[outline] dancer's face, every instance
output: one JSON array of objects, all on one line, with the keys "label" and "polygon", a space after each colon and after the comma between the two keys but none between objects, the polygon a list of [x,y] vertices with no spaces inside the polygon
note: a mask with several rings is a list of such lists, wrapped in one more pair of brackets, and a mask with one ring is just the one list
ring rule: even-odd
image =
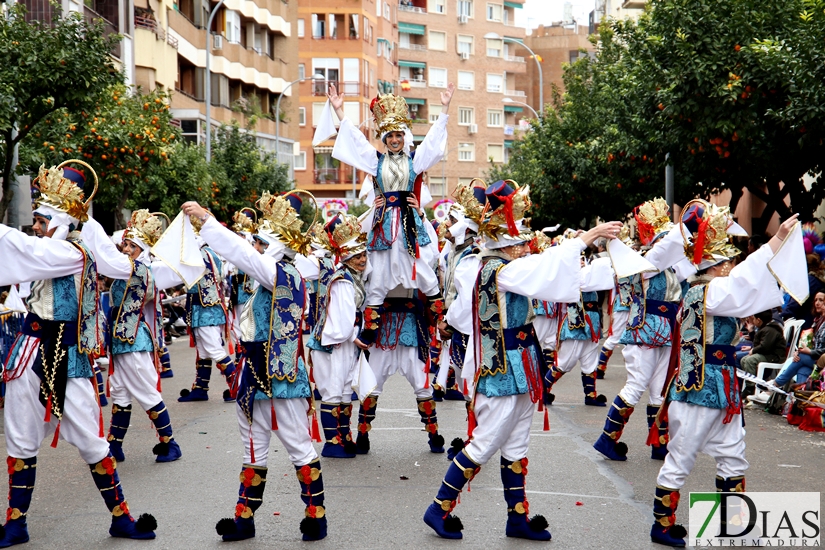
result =
[{"label": "dancer's face", "polygon": [[402,132],[395,131],[389,133],[386,138],[385,142],[389,151],[393,153],[397,153],[403,150],[404,142],[404,133]]},{"label": "dancer's face", "polygon": [[141,247],[131,240],[127,239],[123,241],[122,252],[128,256],[133,260],[136,260],[140,255],[142,251]]},{"label": "dancer's face", "polygon": [[54,234],[57,228],[56,227],[51,230],[48,230],[48,226],[50,222],[50,220],[42,216],[35,214],[34,217],[34,223],[32,227],[34,232],[37,237],[44,237],[51,238]]},{"label": "dancer's face", "polygon": [[365,251],[350,258],[344,262],[347,266],[358,272],[362,272],[366,269],[367,261],[367,255],[366,251]]}]

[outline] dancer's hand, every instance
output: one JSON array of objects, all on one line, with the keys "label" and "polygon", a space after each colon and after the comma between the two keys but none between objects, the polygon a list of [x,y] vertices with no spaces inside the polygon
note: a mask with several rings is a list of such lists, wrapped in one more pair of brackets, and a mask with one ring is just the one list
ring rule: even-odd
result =
[{"label": "dancer's hand", "polygon": [[192,216],[202,220],[208,216],[208,211],[206,210],[195,201],[188,201],[182,205],[181,209],[185,215]]},{"label": "dancer's hand", "polygon": [[579,236],[584,241],[587,246],[589,246],[599,238],[615,239],[618,235],[622,227],[622,223],[617,221],[600,224]]}]

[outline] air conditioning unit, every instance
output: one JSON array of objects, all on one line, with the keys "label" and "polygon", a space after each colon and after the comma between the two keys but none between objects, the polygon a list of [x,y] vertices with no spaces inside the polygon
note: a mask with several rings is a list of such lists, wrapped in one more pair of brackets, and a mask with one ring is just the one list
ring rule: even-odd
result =
[{"label": "air conditioning unit", "polygon": [[419,105],[417,104],[410,104],[409,107],[410,112],[413,113],[417,113],[419,109]]},{"label": "air conditioning unit", "polygon": [[458,17],[459,24],[467,24],[470,16],[463,14]]},{"label": "air conditioning unit", "polygon": [[478,131],[478,125],[476,124],[470,124],[468,127],[468,133],[471,134],[476,134]]},{"label": "air conditioning unit", "polygon": [[470,53],[468,52],[460,52],[460,59],[463,60],[469,60],[470,56]]},{"label": "air conditioning unit", "polygon": [[218,34],[213,34],[213,50],[222,50],[223,44],[223,36]]}]

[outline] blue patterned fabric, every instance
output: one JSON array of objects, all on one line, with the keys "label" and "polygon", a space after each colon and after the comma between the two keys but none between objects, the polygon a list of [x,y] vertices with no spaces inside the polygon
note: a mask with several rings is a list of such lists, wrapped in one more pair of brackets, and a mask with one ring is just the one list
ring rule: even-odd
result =
[{"label": "blue patterned fabric", "polygon": [[618,291],[614,299],[613,311],[629,311],[630,309],[632,298],[632,294],[634,289],[633,282],[633,277],[626,277],[617,279],[617,289]]},{"label": "blue patterned fabric", "polygon": [[533,308],[535,315],[540,316],[545,316],[554,317],[557,315],[556,304],[552,302],[548,302],[539,300],[533,300]]},{"label": "blue patterned fabric", "polygon": [[429,356],[430,337],[428,319],[425,313],[425,304],[419,298],[387,298],[381,309],[376,345],[382,349],[387,350],[395,349],[399,345],[406,347],[416,347],[419,360],[424,363],[428,362]]},{"label": "blue patterned fabric", "polygon": [[327,353],[332,353],[333,346],[323,346],[321,343],[323,330],[326,322],[327,312],[329,307],[330,293],[331,285],[337,281],[344,280],[353,283],[353,279],[351,274],[346,269],[342,267],[331,274],[321,273],[325,276],[323,282],[319,277],[318,293],[315,298],[318,304],[317,315],[315,322],[308,344],[309,349],[320,351]]},{"label": "blue patterned fabric", "polygon": [[597,341],[601,334],[601,316],[598,310],[598,296],[596,292],[582,292],[580,301],[575,304],[568,304],[567,314],[564,318],[559,331],[559,340],[563,341],[568,340]]},{"label": "blue patterned fabric", "polygon": [[327,257],[323,257],[319,259],[319,277],[315,280],[309,281],[305,281],[307,292],[308,307],[304,328],[306,333],[311,333],[316,325],[320,306],[326,293],[326,286],[329,280],[336,270],[333,260]]},{"label": "blue patterned fabric", "polygon": [[668,347],[672,345],[672,324],[667,315],[672,313],[672,309],[667,312],[658,311],[658,306],[671,307],[666,303],[662,304],[666,296],[667,290],[667,277],[663,271],[648,279],[646,293],[643,289],[640,275],[634,276],[628,284],[631,288],[632,301],[630,307],[630,319],[620,339],[620,344],[631,345],[642,345],[652,347]]},{"label": "blue patterned fabric", "polygon": [[208,269],[197,285],[187,291],[187,322],[191,328],[197,328],[211,326],[218,326],[226,324],[226,315],[219,286],[222,263],[215,253],[209,247],[203,247],[200,252]]},{"label": "blue patterned fabric", "polygon": [[52,287],[54,299],[53,314],[55,321],[76,321],[78,314],[78,298],[74,275],[63,276],[52,280]]},{"label": "blue patterned fabric", "polygon": [[[111,349],[112,355],[117,355],[134,352],[152,352],[155,348],[150,330],[143,318],[142,311],[143,304],[141,298],[141,315],[132,321],[134,325],[131,330],[134,330],[134,336],[132,344],[127,340],[114,337],[111,340]],[[111,296],[113,304],[121,304],[126,290],[127,284],[126,280],[119,279],[114,281],[111,286]],[[118,307],[114,307],[111,311],[113,317],[117,316]],[[115,322],[110,322],[108,326],[115,326]],[[151,270],[147,270],[148,275]]]}]

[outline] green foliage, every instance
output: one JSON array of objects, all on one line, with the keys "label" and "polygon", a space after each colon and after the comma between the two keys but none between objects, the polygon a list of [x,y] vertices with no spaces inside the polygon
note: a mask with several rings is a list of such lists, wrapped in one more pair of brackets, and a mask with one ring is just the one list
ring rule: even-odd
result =
[{"label": "green foliage", "polygon": [[162,211],[173,219],[179,211],[182,203],[192,200],[206,205],[210,199],[213,182],[208,164],[205,159],[205,148],[179,139],[170,152],[168,162],[152,166],[148,172],[149,184],[141,187],[133,193],[127,206],[132,209],[146,208],[152,211]]},{"label": "green foliage", "polygon": [[684,203],[691,198],[731,190],[733,209],[745,188],[768,204],[754,230],[761,231],[775,211],[784,216],[795,210],[807,221],[825,196],[821,178],[808,190],[801,182],[802,175],[821,175],[825,153],[825,2],[821,0],[791,0],[779,3],[767,0],[652,0],[649,10],[637,21],[611,21],[601,27],[596,60],[581,59],[564,70],[565,93],[557,96],[555,104],[513,150],[509,165],[492,170],[491,178],[507,177],[533,185],[538,221],[575,225],[596,215],[618,220],[643,200],[664,194],[664,167],[667,153],[676,168],[676,203]]},{"label": "green foliage", "polygon": [[[0,17],[0,165],[2,165],[3,197],[0,203],[0,220],[4,217],[12,198],[9,188],[10,177],[16,167],[12,166],[12,150],[16,144],[29,144],[38,140],[32,134],[38,124],[62,109],[74,116],[84,111],[91,112],[105,90],[123,80],[113,64],[110,53],[120,36],[104,36],[102,22],[88,24],[77,12],[61,19],[57,14],[53,21],[29,23],[25,21],[25,5],[18,3],[11,6],[6,17]],[[18,133],[15,137],[12,131],[16,126]],[[54,11],[60,15],[59,5]]]}]

